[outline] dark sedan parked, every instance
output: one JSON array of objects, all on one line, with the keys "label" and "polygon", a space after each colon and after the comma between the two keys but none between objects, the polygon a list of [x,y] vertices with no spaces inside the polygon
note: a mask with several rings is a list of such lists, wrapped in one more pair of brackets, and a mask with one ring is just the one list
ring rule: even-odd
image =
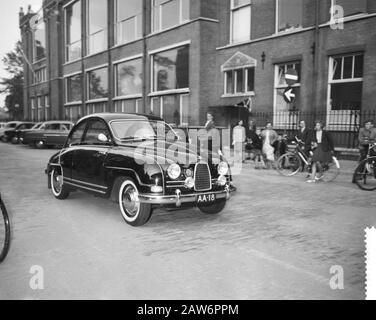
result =
[{"label": "dark sedan parked", "polygon": [[17,133],[21,130],[29,129],[35,126],[35,122],[20,122],[16,127],[5,130],[3,135],[2,137],[2,141],[5,142],[10,142],[16,135],[17,137]]},{"label": "dark sedan parked", "polygon": [[133,226],[141,226],[150,219],[153,209],[158,206],[175,207],[190,207],[197,206],[203,213],[214,214],[221,212],[230,196],[236,189],[233,185],[229,165],[221,155],[209,153],[199,155],[177,136],[170,126],[161,119],[153,116],[126,114],[96,114],[81,119],[71,131],[63,148],[50,159],[46,171],[48,175],[48,185],[56,199],[66,199],[72,191],[80,190],[118,202],[122,216],[127,223]]},{"label": "dark sedan parked", "polygon": [[3,142],[10,142],[14,143],[14,138],[17,137],[17,136],[21,130],[26,130],[30,129],[35,126],[35,122],[22,122],[19,124],[14,128],[6,130],[2,138]]},{"label": "dark sedan parked", "polygon": [[42,126],[43,122],[37,122],[32,128],[28,129],[19,130],[17,131],[15,137],[10,141],[14,144],[17,144],[21,142],[23,142],[25,134],[30,131],[36,130],[40,128]]},{"label": "dark sedan parked", "polygon": [[29,131],[25,133],[23,139],[23,143],[31,146],[36,147],[41,149],[46,147],[61,146],[64,144],[70,131],[74,124],[72,122],[64,121],[49,121],[44,123],[36,130]]}]

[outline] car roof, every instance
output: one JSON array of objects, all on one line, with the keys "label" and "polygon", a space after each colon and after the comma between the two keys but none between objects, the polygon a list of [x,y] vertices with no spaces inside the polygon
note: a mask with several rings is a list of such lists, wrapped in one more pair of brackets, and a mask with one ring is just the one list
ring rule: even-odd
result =
[{"label": "car roof", "polygon": [[79,120],[79,122],[80,122],[87,119],[94,118],[100,118],[108,122],[116,120],[146,120],[163,121],[163,119],[159,117],[152,115],[143,114],[127,113],[95,113],[97,114],[92,114],[84,117]]}]

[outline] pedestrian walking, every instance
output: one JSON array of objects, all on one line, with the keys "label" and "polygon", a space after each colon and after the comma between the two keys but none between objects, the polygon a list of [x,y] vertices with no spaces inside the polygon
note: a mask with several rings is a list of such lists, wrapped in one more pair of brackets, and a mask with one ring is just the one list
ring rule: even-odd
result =
[{"label": "pedestrian walking", "polygon": [[277,132],[273,130],[272,123],[268,122],[265,129],[261,132],[261,136],[263,144],[262,151],[265,157],[266,167],[268,169],[270,169],[275,160],[274,154],[275,148],[274,150],[273,144],[278,140],[278,136]]},{"label": "pedestrian walking", "polygon": [[246,140],[246,131],[242,120],[240,120],[233,130],[233,139],[234,153],[235,161],[239,163],[240,162],[244,162],[244,148]]},{"label": "pedestrian walking", "polygon": [[299,130],[296,136],[296,137],[304,143],[304,147],[303,145],[304,150],[308,150],[309,148],[309,146],[307,146],[307,143],[310,132],[311,131],[307,128],[306,123],[303,119],[299,124]]},{"label": "pedestrian walking", "polygon": [[329,132],[324,129],[324,123],[318,119],[315,123],[315,127],[313,132],[309,135],[308,142],[311,146],[311,150],[313,151],[312,162],[312,171],[311,176],[309,180],[306,181],[309,183],[314,183],[318,181],[322,176],[321,172],[317,177],[317,171],[322,171],[322,166],[328,164],[332,162],[332,154],[334,151],[334,144],[331,136]]}]

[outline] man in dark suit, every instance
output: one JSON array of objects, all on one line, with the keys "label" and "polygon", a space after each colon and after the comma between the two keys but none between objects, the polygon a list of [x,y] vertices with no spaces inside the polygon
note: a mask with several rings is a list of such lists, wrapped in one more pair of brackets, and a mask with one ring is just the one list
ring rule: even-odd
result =
[{"label": "man in dark suit", "polygon": [[309,150],[309,146],[307,144],[309,136],[309,130],[306,126],[306,124],[304,120],[301,120],[299,124],[299,130],[296,136],[297,136],[297,138],[303,142],[305,146],[304,145],[305,151],[308,150]]},{"label": "man in dark suit", "polygon": [[205,125],[205,129],[209,132],[210,130],[215,129],[214,117],[213,116],[211,113],[207,113],[207,121]]}]

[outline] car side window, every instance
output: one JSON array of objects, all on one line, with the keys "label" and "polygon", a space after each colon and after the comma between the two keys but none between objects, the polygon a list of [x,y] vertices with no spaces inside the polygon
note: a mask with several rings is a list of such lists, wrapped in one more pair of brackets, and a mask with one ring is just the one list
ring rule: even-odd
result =
[{"label": "car side window", "polygon": [[44,128],[44,130],[57,131],[61,130],[60,129],[60,124],[56,123],[52,123],[54,124],[46,124]]},{"label": "car side window", "polygon": [[99,141],[98,138],[99,134],[103,134],[108,138],[106,139],[110,140],[111,136],[109,131],[105,123],[101,120],[94,120],[89,123],[87,131],[83,141],[84,144],[103,144],[103,142]]},{"label": "car side window", "polygon": [[69,139],[68,140],[68,145],[76,145],[80,144],[85,131],[85,128],[87,123],[88,122],[84,121],[77,126],[76,126],[70,135]]},{"label": "car side window", "polygon": [[63,131],[69,131],[70,129],[69,130],[68,125],[64,124],[61,124],[60,126],[60,130]]}]

